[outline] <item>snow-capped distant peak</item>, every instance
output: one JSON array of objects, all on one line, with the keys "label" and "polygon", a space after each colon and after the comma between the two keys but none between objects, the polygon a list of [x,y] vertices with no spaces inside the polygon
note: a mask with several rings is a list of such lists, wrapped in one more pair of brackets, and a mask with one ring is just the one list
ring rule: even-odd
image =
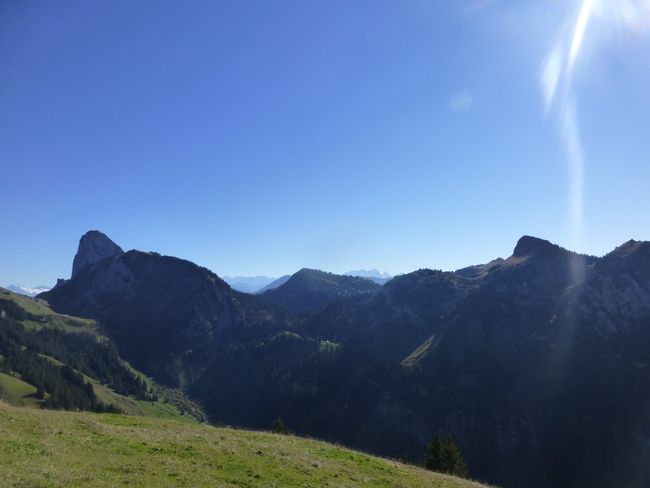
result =
[{"label": "snow-capped distant peak", "polygon": [[31,287],[13,284],[8,286],[7,289],[12,292],[30,297],[33,297],[39,294],[50,290],[50,287],[42,286]]},{"label": "snow-capped distant peak", "polygon": [[360,277],[368,279],[378,284],[382,285],[391,279],[393,277],[389,273],[377,270],[376,268],[371,270],[362,270],[350,271],[343,273],[344,275]]},{"label": "snow-capped distant peak", "polygon": [[345,275],[362,277],[373,278],[381,278],[385,279],[393,277],[389,273],[375,269],[369,270],[363,270],[349,271],[345,273]]}]

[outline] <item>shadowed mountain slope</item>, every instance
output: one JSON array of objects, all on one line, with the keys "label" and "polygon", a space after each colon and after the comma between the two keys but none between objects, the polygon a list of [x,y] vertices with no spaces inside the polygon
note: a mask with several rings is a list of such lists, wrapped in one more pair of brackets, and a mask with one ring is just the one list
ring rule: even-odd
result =
[{"label": "shadowed mountain slope", "polygon": [[302,312],[318,310],[329,304],[350,296],[361,294],[378,292],[381,286],[366,278],[334,274],[322,271],[304,268],[294,274],[285,282],[278,287],[264,292],[259,298],[262,302],[281,306],[295,312]]},{"label": "shadowed mountain slope", "polygon": [[650,369],[650,243],[630,241],[601,258],[577,254],[535,237],[522,237],[510,257],[453,272],[421,270],[394,278],[382,287],[366,280],[303,269],[277,289],[257,296],[236,293],[214,274],[187,261],[134,251],[107,258],[81,270],[74,278],[45,295],[57,310],[96,317],[130,360],[163,380],[182,384],[193,397],[202,401],[214,420],[232,425],[266,428],[279,416],[296,432],[322,437],[378,453],[419,461],[430,438],[436,430],[450,434],[460,444],[473,476],[505,486],[559,487],[642,485],[650,480],[650,456],[645,445],[650,436]]},{"label": "shadowed mountain slope", "polygon": [[258,291],[260,294],[273,289],[277,288],[287,282],[291,277],[291,275],[284,275],[276,279]]},{"label": "shadowed mountain slope", "polygon": [[[307,317],[295,333],[279,335],[269,342],[252,341],[235,351],[218,356],[212,368],[194,388],[213,415],[229,423],[261,426],[280,415],[294,429],[389,455],[417,459],[434,431],[444,431],[458,439],[473,475],[506,486],[611,486],[622,483],[637,484],[650,479],[645,443],[650,425],[644,406],[650,404],[650,304],[650,262],[647,243],[629,243],[602,258],[579,255],[538,239],[522,238],[509,258],[495,261],[470,274],[421,270],[392,279],[379,292],[346,297]],[[241,382],[232,379],[232,371],[244,371]]]},{"label": "shadowed mountain slope", "polygon": [[234,291],[226,283],[213,273],[188,261],[153,253],[133,250],[115,255],[110,254],[98,261],[90,263],[79,269],[70,280],[60,281],[54,289],[41,295],[57,310],[66,313],[73,313],[99,320],[103,328],[118,344],[123,355],[137,367],[172,386],[182,385],[200,373],[211,357],[217,342],[237,327],[251,328],[262,325],[273,326],[278,319],[273,311],[254,302],[249,295]]}]

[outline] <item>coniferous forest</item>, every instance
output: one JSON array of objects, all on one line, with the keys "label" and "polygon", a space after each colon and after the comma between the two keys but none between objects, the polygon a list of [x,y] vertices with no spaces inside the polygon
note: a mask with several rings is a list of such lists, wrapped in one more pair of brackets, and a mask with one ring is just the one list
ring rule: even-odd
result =
[{"label": "coniferous forest", "polygon": [[116,406],[99,401],[89,378],[93,378],[118,393],[145,399],[151,398],[146,383],[127,366],[118,355],[115,345],[106,338],[84,332],[68,332],[45,327],[38,329],[27,329],[22,321],[39,319],[23,309],[11,300],[0,299],[1,320],[0,335],[0,372],[18,377],[37,388],[36,399],[41,401],[43,407],[54,409],[72,409],[98,411],[119,411]]}]

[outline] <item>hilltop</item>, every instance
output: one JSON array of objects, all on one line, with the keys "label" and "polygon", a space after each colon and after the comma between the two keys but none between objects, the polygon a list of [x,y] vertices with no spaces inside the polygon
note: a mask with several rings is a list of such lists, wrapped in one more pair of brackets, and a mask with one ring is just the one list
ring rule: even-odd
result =
[{"label": "hilltop", "polygon": [[483,485],[343,448],[332,444],[291,436],[183,423],[178,421],[119,415],[40,411],[16,408],[0,403],[0,470],[4,473],[3,483],[7,487],[28,486],[71,487],[79,486],[110,487],[126,484],[145,487],[175,486],[212,487],[217,486],[280,487],[378,487],[479,488]]},{"label": "hilltop", "polygon": [[277,305],[291,311],[298,313],[310,311],[316,311],[330,304],[347,297],[378,292],[382,287],[369,279],[355,276],[338,275],[318,270],[303,268],[291,276],[282,284],[276,288],[268,290],[260,295],[260,299],[263,303]]}]

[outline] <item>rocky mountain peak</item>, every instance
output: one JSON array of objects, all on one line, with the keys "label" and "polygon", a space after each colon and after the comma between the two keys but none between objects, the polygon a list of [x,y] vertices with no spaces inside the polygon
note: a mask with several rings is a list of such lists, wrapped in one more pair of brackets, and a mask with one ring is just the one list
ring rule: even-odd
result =
[{"label": "rocky mountain peak", "polygon": [[564,250],[556,245],[546,240],[530,236],[523,236],[518,242],[513,252],[513,256],[518,257],[538,255],[545,255],[543,256],[554,255]]},{"label": "rocky mountain peak", "polygon": [[95,230],[91,230],[82,236],[79,243],[78,249],[73,262],[72,278],[84,267],[94,264],[107,258],[116,256],[125,252],[107,236],[102,232]]},{"label": "rocky mountain peak", "polygon": [[627,257],[635,254],[650,253],[650,242],[644,241],[630,240],[618,247],[609,254],[614,255],[621,257]]}]

